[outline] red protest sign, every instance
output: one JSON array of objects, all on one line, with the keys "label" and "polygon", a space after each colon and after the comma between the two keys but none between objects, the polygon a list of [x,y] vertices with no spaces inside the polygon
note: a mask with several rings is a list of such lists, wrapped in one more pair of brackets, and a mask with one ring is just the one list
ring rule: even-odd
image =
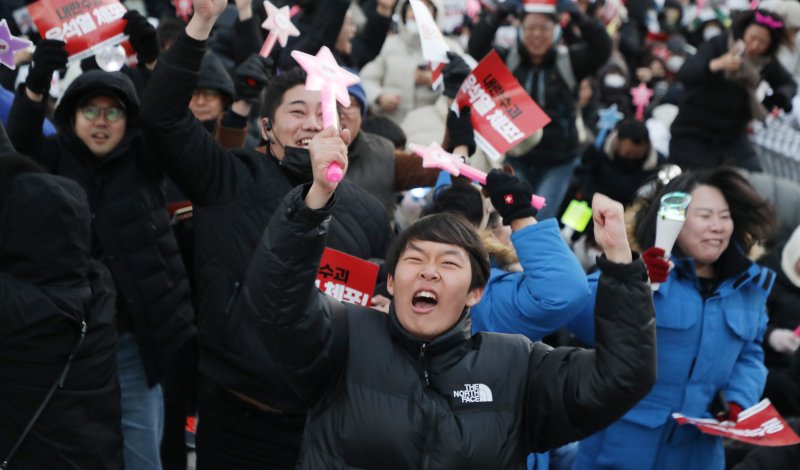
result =
[{"label": "red protest sign", "polygon": [[471,106],[471,119],[476,135],[476,143],[495,160],[501,159],[501,155],[549,123],[550,119],[528,95],[511,73],[496,52],[492,51],[486,56],[463,82],[456,97],[457,107]]},{"label": "red protest sign", "polygon": [[122,42],[125,21],[120,21],[126,12],[125,7],[117,0],[40,0],[27,6],[30,16],[39,32],[43,38],[61,40],[66,42],[66,49],[72,60],[79,60],[94,54],[95,50],[111,43],[116,44]]},{"label": "red protest sign", "polygon": [[690,418],[676,412],[672,415],[680,425],[687,424],[696,426],[700,431],[706,434],[725,437],[759,446],[786,446],[800,443],[800,438],[793,431],[772,405],[767,398],[755,405],[741,412],[736,423],[721,423],[713,419]]},{"label": "red protest sign", "polygon": [[376,283],[379,267],[375,264],[331,248],[326,248],[322,255],[315,285],[326,294],[332,296],[338,300],[368,307]]}]

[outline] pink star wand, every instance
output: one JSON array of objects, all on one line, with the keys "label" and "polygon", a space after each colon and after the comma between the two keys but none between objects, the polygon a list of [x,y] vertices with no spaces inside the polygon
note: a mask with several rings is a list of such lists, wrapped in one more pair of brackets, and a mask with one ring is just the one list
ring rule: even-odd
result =
[{"label": "pink star wand", "polygon": [[[437,168],[451,174],[454,177],[463,176],[471,180],[479,182],[482,185],[486,185],[487,173],[481,171],[462,162],[460,157],[456,156],[445,151],[439,144],[433,142],[426,147],[412,143],[408,144],[410,149],[423,159],[423,168]],[[537,195],[533,195],[531,201],[531,206],[539,210],[543,208],[546,204],[545,198]]]},{"label": "pink star wand", "polygon": [[654,92],[650,89],[644,83],[640,83],[637,87],[631,89],[630,91],[633,103],[636,108],[636,112],[635,116],[638,121],[643,121],[644,115],[644,110],[649,104]]},{"label": "pink star wand", "polygon": [[31,46],[32,42],[26,39],[16,37],[11,34],[5,18],[0,21],[0,63],[13,70],[16,68],[14,56],[15,52],[21,50],[25,49]]},{"label": "pink star wand", "polygon": [[[346,107],[350,107],[350,98],[347,87],[359,83],[361,79],[356,75],[351,73],[338,66],[331,52],[328,47],[323,46],[315,56],[310,55],[296,50],[290,54],[307,73],[306,89],[321,92],[321,99],[323,123],[324,129],[332,126],[339,130],[337,101]],[[337,182],[342,179],[343,173],[340,165],[333,163],[328,168],[326,175],[327,179],[332,182]]]},{"label": "pink star wand", "polygon": [[288,6],[284,6],[279,9],[273,4],[267,0],[263,2],[267,13],[267,18],[262,25],[263,28],[269,31],[268,35],[259,54],[265,58],[269,56],[276,42],[280,43],[282,47],[286,47],[289,36],[299,36],[300,32],[291,21],[291,13]]}]

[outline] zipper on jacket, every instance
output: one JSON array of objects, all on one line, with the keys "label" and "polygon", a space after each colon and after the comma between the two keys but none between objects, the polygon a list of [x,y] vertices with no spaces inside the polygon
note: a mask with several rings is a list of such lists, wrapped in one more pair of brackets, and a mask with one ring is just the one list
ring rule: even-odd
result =
[{"label": "zipper on jacket", "polygon": [[418,357],[423,363],[423,373],[424,379],[426,386],[430,386],[429,378],[429,374],[427,369],[427,365],[425,359],[425,354],[427,350],[428,343],[422,343],[418,356]]}]

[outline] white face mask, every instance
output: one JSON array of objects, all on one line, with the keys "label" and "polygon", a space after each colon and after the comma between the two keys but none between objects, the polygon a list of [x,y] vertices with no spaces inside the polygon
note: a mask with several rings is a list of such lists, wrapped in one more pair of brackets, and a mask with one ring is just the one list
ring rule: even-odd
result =
[{"label": "white face mask", "polygon": [[624,87],[626,82],[625,77],[619,74],[614,73],[610,73],[605,76],[603,80],[604,85],[609,88],[619,89]]},{"label": "white face mask", "polygon": [[669,71],[673,73],[677,73],[685,62],[685,59],[681,56],[670,56],[666,62],[666,67]]},{"label": "white face mask", "polygon": [[722,33],[722,31],[719,27],[715,26],[712,25],[705,28],[702,33],[704,41],[707,41],[717,36]]},{"label": "white face mask", "polygon": [[495,36],[495,40],[494,45],[503,48],[509,48],[516,44],[518,33],[517,28],[513,26],[502,26],[497,29]]},{"label": "white face mask", "polygon": [[414,35],[418,34],[418,28],[417,23],[413,20],[408,20],[405,24],[405,29],[408,33],[409,34]]}]

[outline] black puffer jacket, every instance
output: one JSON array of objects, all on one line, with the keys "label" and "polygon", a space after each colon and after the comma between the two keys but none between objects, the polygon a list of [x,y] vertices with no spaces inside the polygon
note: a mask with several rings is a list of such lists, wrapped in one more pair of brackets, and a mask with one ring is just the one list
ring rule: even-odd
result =
[{"label": "black puffer jacket", "polygon": [[[56,111],[55,122],[59,133],[46,139],[41,137],[40,130],[45,111],[43,103],[36,103],[27,98],[23,85],[17,92],[10,114],[9,136],[19,152],[32,156],[52,173],[68,177],[78,182],[88,195],[93,225],[92,256],[103,262],[112,273],[118,294],[118,308],[122,327],[131,327],[138,340],[150,385],[155,384],[176,353],[195,333],[193,312],[190,304],[189,285],[176,241],[171,229],[163,188],[164,174],[155,164],[154,151],[148,146],[138,128],[138,100],[130,80],[120,73],[110,73],[97,70],[88,72],[78,77],[65,92]],[[79,102],[83,97],[105,90],[125,103],[128,122],[126,133],[119,145],[103,158],[97,158],[74,132],[71,124]]]},{"label": "black puffer jacket", "polygon": [[[90,257],[90,213],[84,192],[73,180],[46,174],[23,174],[9,181],[0,176],[0,336],[0,461],[3,461],[64,369],[68,358],[79,343],[62,388],[57,390],[10,462],[9,469],[122,469],[121,416],[116,368],[113,284],[108,270]],[[4,172],[11,157],[0,157],[0,175]],[[80,340],[83,321],[88,326],[84,339]]]},{"label": "black puffer jacket", "polygon": [[772,332],[777,328],[795,330],[800,324],[800,287],[795,286],[784,272],[781,266],[781,249],[776,249],[761,259],[759,263],[773,270],[776,274],[776,279],[767,301],[767,309],[769,321],[764,337],[765,364],[769,367],[777,366],[789,368],[792,357],[788,355],[776,352],[767,341]]},{"label": "black puffer jacket", "polygon": [[[418,341],[401,326],[392,306],[389,314],[329,299],[315,289],[314,280],[338,195],[323,209],[311,210],[302,202],[307,186],[293,189],[268,225],[241,291],[231,304],[231,317],[250,318],[261,344],[248,344],[273,357],[279,365],[272,373],[285,379],[285,387],[310,407],[299,469],[387,468],[523,469],[529,452],[543,451],[592,434],[614,421],[646,394],[655,381],[655,349],[654,310],[642,262],[619,265],[600,260],[604,270],[595,314],[601,338],[595,350],[552,348],[519,335],[487,333],[472,334],[468,310],[451,329],[429,342]],[[271,403],[281,406],[279,395]]]},{"label": "black puffer jacket", "polygon": [[[249,354],[243,346],[248,341],[261,342],[246,319],[234,319],[229,316],[229,302],[245,276],[264,228],[286,194],[295,186],[311,179],[310,161],[294,161],[297,165],[292,167],[254,149],[227,151],[222,149],[191,114],[187,106],[195,86],[205,43],[189,38],[184,32],[160,59],[152,75],[142,103],[142,122],[149,139],[163,151],[163,163],[172,179],[194,204],[195,264],[200,313],[199,332],[201,372],[219,384],[263,402],[279,379],[273,375],[270,357]],[[391,236],[389,219],[381,203],[355,184],[346,181],[340,186],[343,202],[335,212],[329,246],[364,259],[383,258]]]}]

